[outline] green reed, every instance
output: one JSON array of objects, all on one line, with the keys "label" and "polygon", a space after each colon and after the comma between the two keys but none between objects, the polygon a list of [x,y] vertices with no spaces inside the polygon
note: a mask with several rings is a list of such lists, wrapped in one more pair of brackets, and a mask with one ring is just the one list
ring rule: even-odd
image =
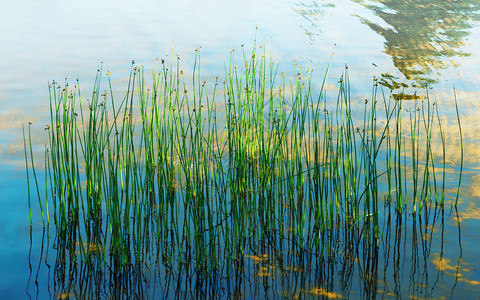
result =
[{"label": "green reed", "polygon": [[[105,86],[102,67],[98,69],[92,92],[86,99],[81,92],[78,80],[74,86],[50,84],[50,123],[47,128],[48,144],[45,156],[45,196],[51,200],[60,256],[63,260],[80,258],[91,265],[108,263],[114,269],[133,263],[143,263],[153,254],[169,266],[193,263],[198,271],[210,273],[225,265],[229,274],[255,240],[280,238],[293,242],[300,250],[331,258],[335,250],[339,224],[344,224],[345,236],[358,235],[370,245],[377,247],[381,236],[380,211],[392,203],[400,215],[407,209],[413,215],[421,213],[423,207],[437,202],[443,206],[445,194],[446,147],[437,106],[428,99],[408,103],[393,100],[374,79],[370,98],[358,102],[351,99],[348,67],[340,79],[337,98],[331,102],[324,88],[329,67],[326,71],[319,92],[313,89],[313,70],[294,65],[293,76],[278,73],[278,66],[269,58],[263,46],[254,45],[251,52],[242,49],[240,62],[233,50],[225,65],[225,77],[208,84],[201,77],[200,49],[196,50],[191,83],[187,83],[178,57],[160,61],[150,76],[133,62],[125,95],[119,102],[115,96],[109,72]],[[27,144],[30,148],[30,162],[38,193],[40,211],[48,213],[48,200],[42,205],[34,164],[29,132],[28,144],[25,137],[25,155],[28,181],[29,167]],[[439,159],[433,153],[436,132],[441,136],[443,168],[434,168]],[[457,118],[461,136],[460,118],[457,109]],[[408,108],[408,118],[402,116]],[[384,105],[377,105],[380,98]]]},{"label": "green reed", "polygon": [[460,166],[459,176],[459,180],[457,188],[457,192],[455,200],[455,206],[457,206],[459,198],[462,179],[463,168],[464,160],[464,150],[463,137],[462,130],[458,108],[456,93],[455,89],[454,88],[454,98],[456,115],[458,124],[460,140],[461,151]]}]

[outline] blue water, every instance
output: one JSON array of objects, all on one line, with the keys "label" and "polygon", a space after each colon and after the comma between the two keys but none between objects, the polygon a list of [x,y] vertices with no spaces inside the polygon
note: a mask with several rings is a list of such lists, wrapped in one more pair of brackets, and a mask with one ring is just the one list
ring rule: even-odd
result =
[{"label": "blue water", "polygon": [[[446,210],[443,244],[438,244],[441,231],[436,231],[432,253],[426,262],[428,270],[436,272],[431,281],[418,283],[413,269],[412,256],[403,254],[399,277],[390,269],[376,282],[387,282],[388,292],[377,291],[378,296],[473,298],[480,292],[480,236],[477,229],[480,224],[480,172],[480,142],[477,132],[480,125],[480,29],[478,22],[479,1],[407,1],[273,1],[172,1],[168,3],[161,1],[47,1],[20,0],[3,4],[0,11],[0,187],[0,298],[11,299],[64,297],[54,287],[54,269],[53,228],[42,238],[41,216],[37,208],[33,212],[34,225],[30,234],[22,135],[22,126],[32,122],[33,141],[39,144],[34,150],[37,157],[42,157],[46,137],[43,127],[48,121],[48,82],[79,79],[82,89],[88,94],[99,66],[111,71],[115,90],[122,95],[132,59],[149,70],[155,63],[155,59],[179,55],[185,72],[191,72],[194,50],[202,46],[202,74],[207,81],[224,74],[223,58],[233,49],[238,52],[251,46],[256,35],[258,44],[265,44],[272,57],[287,74],[293,70],[293,62],[315,69],[316,78],[321,78],[328,64],[332,62],[327,87],[335,95],[338,78],[348,63],[353,96],[359,100],[370,96],[372,78],[386,72],[409,85],[408,93],[425,90],[414,86],[426,79],[432,79],[430,96],[441,104],[447,139],[449,168],[458,172],[459,155],[453,104],[453,90],[455,86],[460,109],[465,141],[465,171],[459,208],[460,232],[449,206]],[[260,278],[247,276],[246,283],[238,293],[248,298],[292,296],[291,290],[282,295],[281,281],[269,278],[264,286]],[[283,279],[289,289],[299,285],[305,297],[317,295],[311,292],[317,277],[301,273],[297,283],[295,275]],[[343,296],[368,298],[363,294],[361,272],[355,270],[352,291]],[[392,278],[400,278],[400,283],[413,286],[391,296]],[[176,294],[161,287],[157,293],[146,287],[147,296],[172,297]],[[412,244],[411,217],[405,235],[407,246],[404,250],[410,255]],[[151,286],[166,286],[179,280],[166,276]],[[346,293],[336,278],[330,290]],[[442,248],[448,261],[435,259]],[[393,262],[391,258],[379,260],[379,269],[383,270],[385,260]],[[420,71],[421,76],[412,78],[412,70]],[[185,280],[180,282],[188,291],[189,282]],[[262,291],[265,285],[277,286]],[[47,249],[50,257],[45,264]],[[452,171],[452,180],[456,180],[456,174]],[[331,276],[338,277],[338,269]],[[227,292],[217,294],[225,298]],[[257,266],[251,262],[251,271]]]}]

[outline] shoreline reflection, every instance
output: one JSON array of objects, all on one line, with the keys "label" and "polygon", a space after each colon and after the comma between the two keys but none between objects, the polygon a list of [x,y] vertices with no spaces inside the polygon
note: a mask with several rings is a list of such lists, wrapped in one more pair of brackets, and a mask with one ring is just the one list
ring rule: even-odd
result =
[{"label": "shoreline reflection", "polygon": [[[356,9],[350,8],[353,16],[358,18],[373,31],[384,39],[384,52],[391,58],[394,66],[410,83],[412,87],[427,87],[437,83],[441,74],[441,70],[458,66],[456,58],[472,56],[462,48],[466,45],[471,30],[480,19],[480,2],[464,0],[453,1],[413,0],[402,1],[394,0],[350,0],[372,12],[373,16],[366,16],[362,13],[358,14]],[[304,27],[302,27],[311,40],[323,33],[319,25],[324,15],[335,6],[327,1],[297,2],[293,10],[304,18],[307,24],[312,25],[317,32],[313,32]]]}]

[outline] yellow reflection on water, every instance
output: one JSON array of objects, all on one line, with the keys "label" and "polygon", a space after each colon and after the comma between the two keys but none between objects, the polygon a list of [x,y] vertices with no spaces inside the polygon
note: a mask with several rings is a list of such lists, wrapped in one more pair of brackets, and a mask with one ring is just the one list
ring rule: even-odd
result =
[{"label": "yellow reflection on water", "polygon": [[[103,247],[95,243],[91,242],[92,243],[83,242],[81,246],[86,251],[88,251],[93,254],[94,253],[103,253],[104,251]],[[80,250],[78,250],[74,252],[77,254],[80,254]],[[77,242],[76,245],[78,247],[80,246],[80,242]]]},{"label": "yellow reflection on water", "polygon": [[261,277],[270,276],[272,275],[272,271],[271,273],[267,267],[261,267],[257,272],[257,276]]},{"label": "yellow reflection on water", "polygon": [[68,299],[74,296],[73,294],[69,293],[62,293],[58,294],[56,298],[59,299]]},{"label": "yellow reflection on water", "polygon": [[269,255],[267,254],[262,254],[258,255],[244,255],[245,258],[248,258],[252,260],[255,265],[263,264],[257,268],[256,275],[259,277],[263,277],[274,276],[274,274],[276,270],[276,266],[270,263],[269,262]]},{"label": "yellow reflection on water", "polygon": [[385,39],[385,53],[392,57],[394,65],[404,74],[406,78],[424,82],[429,80],[428,75],[439,69],[457,65],[452,58],[470,56],[470,53],[465,52],[460,48],[465,45],[473,20],[479,20],[480,3],[476,1],[447,1],[425,0],[375,0],[371,1],[357,0],[352,0],[371,10],[374,14],[382,19],[388,26],[383,26],[372,20],[362,18],[362,21],[374,31]]},{"label": "yellow reflection on water", "polygon": [[471,280],[461,277],[459,279],[460,282],[464,282],[471,285],[480,285],[480,281],[475,280]]},{"label": "yellow reflection on water", "polygon": [[288,266],[283,269],[287,272],[295,272],[295,273],[299,272],[303,272],[303,268],[302,268],[298,266]]},{"label": "yellow reflection on water", "polygon": [[480,285],[480,281],[467,278],[465,275],[466,272],[471,272],[472,270],[471,268],[464,266],[466,264],[463,262],[463,266],[460,265],[460,263],[456,265],[450,261],[451,260],[441,256],[437,253],[435,253],[433,258],[431,262],[437,270],[441,271],[450,276],[456,277],[459,282],[463,282],[472,285]]},{"label": "yellow reflection on water", "polygon": [[325,288],[313,288],[304,292],[317,296],[321,296],[325,297],[329,299],[341,299],[345,297],[339,293],[338,293],[326,290]]},{"label": "yellow reflection on water", "polygon": [[25,122],[25,121],[18,117],[23,115],[20,109],[13,109],[2,113],[0,113],[0,130],[5,131],[15,129],[20,129]]},{"label": "yellow reflection on water", "polygon": [[244,255],[244,257],[251,259],[252,259],[255,264],[260,264],[258,263],[264,262],[268,260],[268,254],[262,254],[260,255]]},{"label": "yellow reflection on water", "polygon": [[388,292],[383,290],[377,289],[377,294],[380,294],[388,296],[395,297],[395,294],[391,292]]},{"label": "yellow reflection on water", "polygon": [[437,270],[442,271],[456,271],[457,267],[457,266],[450,265],[451,260],[440,256],[438,253],[436,253],[432,262]]},{"label": "yellow reflection on water", "polygon": [[458,217],[455,217],[456,221],[461,222],[462,222],[469,219],[472,220],[480,220],[480,208],[477,207],[476,203],[472,202],[469,202],[466,208],[458,213]]}]

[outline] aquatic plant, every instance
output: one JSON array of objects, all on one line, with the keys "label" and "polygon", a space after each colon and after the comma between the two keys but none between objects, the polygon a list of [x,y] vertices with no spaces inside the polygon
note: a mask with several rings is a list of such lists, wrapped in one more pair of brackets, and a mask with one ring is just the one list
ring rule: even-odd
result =
[{"label": "aquatic plant", "polygon": [[[46,126],[48,141],[45,159],[45,197],[43,206],[35,170],[30,134],[24,138],[27,173],[33,172],[36,186],[44,227],[50,223],[47,204],[51,202],[60,264],[79,259],[91,268],[118,270],[147,261],[154,256],[168,266],[194,264],[198,273],[211,274],[223,267],[229,277],[256,242],[268,239],[280,244],[287,240],[299,251],[316,255],[320,260],[332,258],[340,238],[349,238],[355,248],[364,243],[375,249],[381,241],[381,212],[390,209],[391,202],[397,214],[420,215],[426,206],[445,204],[446,146],[437,105],[427,97],[407,102],[398,100],[374,79],[371,98],[353,103],[347,66],[339,82],[337,99],[330,105],[324,88],[328,72],[328,66],[319,91],[313,91],[312,70],[295,67],[291,78],[278,73],[278,67],[267,56],[264,47],[254,45],[251,53],[244,50],[239,63],[234,51],[225,65],[224,81],[216,79],[212,87],[200,75],[200,49],[196,50],[191,84],[187,84],[178,59],[161,60],[158,69],[152,71],[152,84],[148,87],[144,68],[132,64],[126,94],[120,102],[115,97],[109,72],[107,72],[107,90],[102,91],[103,69],[99,68],[91,95],[87,99],[81,94],[79,81],[73,86],[50,83],[50,124]],[[437,158],[433,150],[436,142],[441,142],[442,156]],[[457,109],[457,117],[461,136],[460,118]],[[339,235],[339,227],[346,231]]]}]

